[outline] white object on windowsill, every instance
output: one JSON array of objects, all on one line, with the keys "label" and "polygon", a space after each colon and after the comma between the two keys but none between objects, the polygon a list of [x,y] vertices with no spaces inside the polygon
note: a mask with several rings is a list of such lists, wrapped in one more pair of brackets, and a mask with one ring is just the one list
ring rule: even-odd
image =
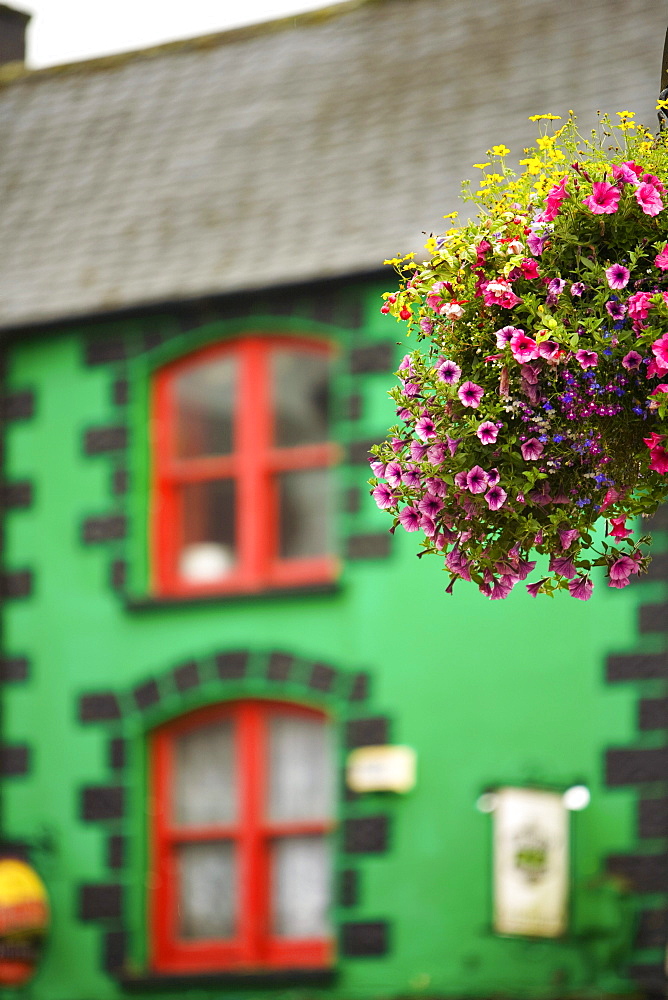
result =
[{"label": "white object on windowsill", "polygon": [[182,550],[179,560],[179,572],[181,577],[189,583],[203,583],[214,582],[228,576],[232,569],[234,564],[233,553],[229,547],[214,542],[204,542],[188,545]]},{"label": "white object on windowsill", "polygon": [[383,745],[362,747],[354,750],[348,755],[346,773],[347,786],[355,792],[389,791],[403,793],[410,791],[416,783],[416,751],[410,747],[397,745]]}]

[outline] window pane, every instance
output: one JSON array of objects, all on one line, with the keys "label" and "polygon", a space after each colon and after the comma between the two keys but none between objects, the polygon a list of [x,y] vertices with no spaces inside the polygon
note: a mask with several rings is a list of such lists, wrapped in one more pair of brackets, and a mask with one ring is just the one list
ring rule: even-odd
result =
[{"label": "window pane", "polygon": [[175,787],[174,816],[178,824],[196,826],[219,822],[233,822],[237,813],[237,791],[235,781],[234,724],[230,719],[187,732],[175,740]]},{"label": "window pane", "polygon": [[328,408],[329,360],[326,355],[294,350],[276,350],[272,358],[272,380],[275,415],[275,443],[279,446],[288,446],[327,441],[328,437]]},{"label": "window pane", "polygon": [[231,356],[208,362],[187,371],[175,380],[176,415],[176,452],[178,457],[185,458],[198,456],[227,454],[233,450],[233,424],[238,368],[237,360]]},{"label": "window pane", "polygon": [[272,896],[273,932],[279,936],[293,938],[323,938],[329,936],[331,930],[328,914],[331,898],[331,848],[325,837],[296,837],[292,838],[282,838],[274,842],[272,850]]},{"label": "window pane", "polygon": [[279,550],[281,558],[294,558],[324,555],[332,551],[331,538],[331,474],[329,469],[321,468],[279,474],[279,523],[280,537]]},{"label": "window pane", "polygon": [[182,486],[183,547],[179,556],[179,571],[182,578],[193,583],[213,582],[224,579],[234,568],[235,558],[235,487],[233,479],[187,484]]},{"label": "window pane", "polygon": [[295,820],[326,820],[332,817],[333,809],[333,784],[334,768],[332,738],[330,726],[322,720],[304,717],[276,714],[271,717],[269,725],[269,798],[268,807],[269,817],[272,821]]},{"label": "window pane", "polygon": [[179,936],[183,938],[231,938],[235,933],[236,914],[237,878],[234,845],[228,842],[196,843],[181,845],[178,849],[178,868],[179,902],[178,906]]}]

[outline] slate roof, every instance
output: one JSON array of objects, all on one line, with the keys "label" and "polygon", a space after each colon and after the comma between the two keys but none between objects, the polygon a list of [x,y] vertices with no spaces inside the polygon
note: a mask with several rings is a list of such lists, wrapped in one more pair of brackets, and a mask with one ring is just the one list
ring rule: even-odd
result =
[{"label": "slate roof", "polygon": [[641,120],[653,122],[665,26],[663,7],[652,0],[353,0],[315,13],[135,53],[28,73],[0,84],[0,327],[28,325],[159,303],[373,271],[391,254],[423,244],[421,232],[442,229],[441,216],[455,207],[460,180],[490,144],[503,141],[518,153],[535,135],[527,116],[542,110],[560,114],[572,107],[589,122],[595,109],[636,111]]}]

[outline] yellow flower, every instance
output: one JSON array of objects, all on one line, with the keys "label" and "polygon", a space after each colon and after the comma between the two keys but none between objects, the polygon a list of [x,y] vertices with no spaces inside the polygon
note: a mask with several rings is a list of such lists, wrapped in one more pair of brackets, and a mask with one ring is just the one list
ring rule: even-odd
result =
[{"label": "yellow flower", "polygon": [[542,168],[542,161],[536,157],[529,158],[519,160],[520,165],[525,165],[527,168],[527,172],[531,174],[538,174]]},{"label": "yellow flower", "polygon": [[535,122],[541,120],[561,120],[561,116],[559,116],[547,113],[548,114],[539,114],[529,117],[528,121]]},{"label": "yellow flower", "polygon": [[492,155],[502,157],[506,156],[510,153],[510,149],[504,145],[496,145],[491,148],[492,149],[487,151],[488,155]]},{"label": "yellow flower", "polygon": [[536,143],[539,149],[544,151],[549,150],[554,146],[555,142],[555,138],[552,136],[539,136],[536,141]]},{"label": "yellow flower", "polygon": [[479,169],[484,169],[492,164],[488,162],[486,163],[479,163],[473,164],[473,167]]}]

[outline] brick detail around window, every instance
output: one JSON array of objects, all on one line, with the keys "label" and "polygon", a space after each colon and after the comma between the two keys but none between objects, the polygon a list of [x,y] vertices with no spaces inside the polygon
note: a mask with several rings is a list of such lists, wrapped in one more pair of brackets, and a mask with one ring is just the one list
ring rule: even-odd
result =
[{"label": "brick detail around window", "polygon": [[647,699],[641,699],[639,706],[639,729],[644,730],[668,729],[668,698]]},{"label": "brick detail around window", "polygon": [[80,818],[86,822],[108,821],[123,818],[125,811],[125,789],[121,786],[90,786],[81,789],[80,810]]},{"label": "brick detail around window", "polygon": [[33,576],[32,571],[24,569],[0,574],[0,598],[5,599],[19,599],[28,597],[32,594],[33,586]]},{"label": "brick detail around window", "polygon": [[27,657],[4,657],[0,658],[0,684],[24,682],[29,679],[30,669],[30,662]]},{"label": "brick detail around window", "polygon": [[103,942],[103,947],[102,962],[104,970],[109,973],[117,973],[124,967],[127,948],[127,933],[122,930],[113,930],[108,932],[104,935]]},{"label": "brick detail around window", "polygon": [[342,497],[342,508],[347,513],[354,514],[359,512],[361,508],[362,497],[360,489],[357,487],[351,487],[345,491]]},{"label": "brick detail around window", "polygon": [[219,654],[215,658],[217,673],[220,679],[225,680],[242,679],[246,673],[248,658],[247,652],[231,652],[229,653]]},{"label": "brick detail around window", "polygon": [[374,921],[372,922],[343,922],[340,928],[340,949],[342,956],[350,958],[359,957],[383,956],[389,952],[389,928],[386,921]]},{"label": "brick detail around window", "polygon": [[372,446],[379,443],[377,440],[365,440],[361,441],[352,442],[348,444],[348,450],[347,459],[350,464],[357,465],[367,465],[370,457],[370,450]]},{"label": "brick detail around window", "polygon": [[660,679],[668,678],[668,659],[665,653],[650,653],[648,654],[632,654],[616,655],[608,657],[606,667],[606,678],[608,682],[618,682],[631,680]]},{"label": "brick detail around window", "polygon": [[606,783],[610,786],[617,786],[665,780],[668,770],[668,747],[662,747],[657,749],[614,749],[606,751]]},{"label": "brick detail around window", "polygon": [[632,891],[640,893],[660,893],[668,891],[668,854],[659,855],[612,855],[607,858],[607,867],[609,872],[623,877],[629,881]]},{"label": "brick detail around window", "polygon": [[370,677],[368,673],[364,672],[360,672],[353,676],[348,698],[352,702],[364,701],[368,699],[370,691]]},{"label": "brick detail around window", "polygon": [[283,682],[288,680],[294,664],[294,657],[288,654],[275,652],[270,655],[267,666],[266,673],[267,679],[272,681]]},{"label": "brick detail around window", "polygon": [[127,379],[123,378],[116,379],[112,386],[112,401],[115,405],[122,406],[127,405],[129,398],[129,384]]},{"label": "brick detail around window", "polygon": [[374,559],[385,559],[391,555],[391,535],[387,532],[378,533],[353,535],[346,540],[346,557],[351,560]]},{"label": "brick detail around window", "polygon": [[5,483],[0,487],[0,506],[5,510],[29,508],[33,502],[33,486],[32,482],[28,480]]},{"label": "brick detail around window", "polygon": [[115,468],[112,473],[112,484],[111,488],[114,496],[123,496],[128,492],[129,484],[129,474],[126,468]]},{"label": "brick detail around window", "polygon": [[99,517],[89,517],[83,523],[81,537],[84,544],[92,544],[125,538],[127,531],[127,518],[123,515],[111,515]]},{"label": "brick detail around window", "polygon": [[140,685],[134,689],[133,693],[136,705],[141,710],[149,709],[158,703],[160,699],[160,692],[156,680],[152,679]]},{"label": "brick detail around window", "polygon": [[35,411],[35,393],[31,390],[24,390],[5,394],[0,397],[0,418],[6,422],[28,419],[34,415]]},{"label": "brick detail around window", "polygon": [[120,835],[111,835],[107,841],[107,853],[106,857],[107,863],[107,867],[113,870],[121,868],[125,865],[126,859],[126,838]]},{"label": "brick detail around window", "polygon": [[348,720],[345,729],[345,746],[349,749],[365,746],[374,746],[385,745],[390,742],[390,722],[387,716],[375,716],[366,718]]},{"label": "brick detail around window", "polygon": [[668,552],[661,552],[653,555],[648,569],[647,580],[654,580],[665,581],[668,577]]},{"label": "brick detail around window", "polygon": [[179,693],[183,693],[198,686],[200,682],[199,671],[197,663],[193,660],[176,667],[172,672],[175,686]]},{"label": "brick detail around window", "polygon": [[661,632],[668,628],[668,605],[664,603],[659,604],[650,604],[639,607],[639,628],[642,633]]},{"label": "brick detail around window", "polygon": [[123,907],[123,887],[118,884],[86,884],[79,887],[78,915],[80,920],[86,922],[91,921],[121,919]]},{"label": "brick detail around window", "polygon": [[127,427],[123,425],[115,425],[90,429],[85,432],[83,444],[85,454],[90,455],[112,452],[122,450],[127,447],[128,439]]},{"label": "brick detail around window", "polygon": [[628,976],[636,982],[646,1000],[657,1000],[666,996],[666,978],[665,965],[661,963],[651,964],[632,964],[628,969]]},{"label": "brick detail around window", "polygon": [[389,817],[385,815],[349,818],[343,821],[343,851],[352,854],[383,853],[388,849],[389,841]]},{"label": "brick detail around window", "polygon": [[24,744],[6,744],[0,746],[0,776],[5,777],[23,776],[29,774],[31,756],[29,747]]},{"label": "brick detail around window", "polygon": [[331,691],[337,676],[337,671],[332,667],[322,663],[315,663],[310,671],[308,685],[315,690],[325,692]]},{"label": "brick detail around window", "polygon": [[354,421],[358,420],[361,418],[363,411],[363,400],[361,394],[357,393],[353,393],[344,401],[343,408],[343,415],[347,420]]},{"label": "brick detail around window", "polygon": [[668,930],[668,911],[661,909],[653,909],[640,912],[635,942],[635,947],[640,948],[665,948]]},{"label": "brick detail around window", "polygon": [[121,770],[125,767],[126,761],[126,741],[120,737],[111,738],[108,745],[108,764],[111,770]]},{"label": "brick detail around window", "polygon": [[80,721],[87,723],[92,722],[102,722],[116,720],[121,718],[121,712],[119,703],[115,694],[111,692],[98,692],[82,695],[79,700],[78,714]]},{"label": "brick detail around window", "polygon": [[339,873],[339,896],[338,901],[340,906],[347,907],[357,906],[359,902],[359,872],[354,869],[345,869]]},{"label": "brick detail around window", "polygon": [[122,590],[125,585],[127,574],[127,563],[123,560],[114,560],[111,564],[109,576],[112,589],[117,590]]},{"label": "brick detail around window", "polygon": [[640,837],[655,838],[668,838],[668,798],[658,798],[654,799],[642,799],[638,804],[638,832]]},{"label": "brick detail around window", "polygon": [[376,373],[389,373],[394,367],[395,348],[391,340],[358,347],[351,349],[349,356],[349,366],[351,374],[358,375]]},{"label": "brick detail around window", "polygon": [[88,337],[85,343],[85,363],[89,366],[94,366],[121,361],[127,359],[127,347],[125,341],[120,338],[102,338],[92,340]]}]

